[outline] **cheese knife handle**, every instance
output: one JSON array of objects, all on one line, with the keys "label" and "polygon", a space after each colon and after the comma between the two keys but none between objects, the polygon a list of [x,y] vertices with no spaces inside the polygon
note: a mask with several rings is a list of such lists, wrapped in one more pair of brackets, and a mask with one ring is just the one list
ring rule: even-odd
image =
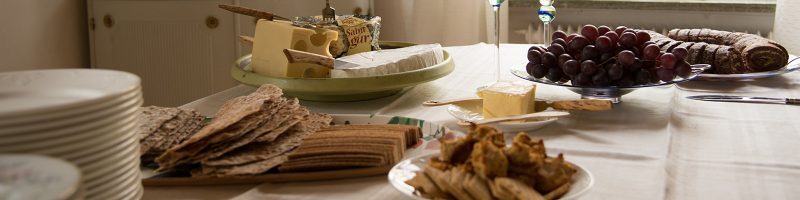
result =
[{"label": "cheese knife handle", "polygon": [[786,100],[786,104],[791,105],[800,105],[800,99],[796,99],[788,98]]},{"label": "cheese knife handle", "polygon": [[462,102],[470,101],[481,100],[480,98],[465,98],[461,99],[443,100],[429,100],[422,103],[423,106],[431,107],[438,106],[448,105],[452,104],[456,104]]},{"label": "cheese knife handle", "polygon": [[316,64],[330,69],[334,68],[335,59],[333,58],[318,54],[301,51],[290,49],[284,49],[284,53],[289,63],[307,63]]},{"label": "cheese knife handle", "polygon": [[573,100],[555,101],[550,104],[550,106],[557,110],[571,110],[592,111],[599,111],[608,110],[612,109],[613,105],[611,101],[606,100],[581,99],[583,100]]}]

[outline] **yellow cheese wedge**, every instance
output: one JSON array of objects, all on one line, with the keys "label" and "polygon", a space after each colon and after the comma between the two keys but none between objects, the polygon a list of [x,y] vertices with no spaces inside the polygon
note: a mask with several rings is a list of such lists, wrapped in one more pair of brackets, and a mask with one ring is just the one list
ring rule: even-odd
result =
[{"label": "yellow cheese wedge", "polygon": [[478,96],[483,99],[483,112],[484,118],[493,118],[500,117],[521,115],[535,112],[535,85],[529,83],[525,83],[505,81],[501,81],[495,83],[488,87],[478,92]]},{"label": "yellow cheese wedge", "polygon": [[324,29],[311,29],[296,27],[285,21],[271,21],[262,19],[256,24],[255,43],[253,44],[252,59],[252,68],[255,73],[269,76],[280,77],[311,78],[325,78],[330,76],[330,69],[315,64],[303,63],[289,63],[283,51],[285,49],[292,49],[332,57],[329,51],[330,43],[338,38],[338,32]]}]

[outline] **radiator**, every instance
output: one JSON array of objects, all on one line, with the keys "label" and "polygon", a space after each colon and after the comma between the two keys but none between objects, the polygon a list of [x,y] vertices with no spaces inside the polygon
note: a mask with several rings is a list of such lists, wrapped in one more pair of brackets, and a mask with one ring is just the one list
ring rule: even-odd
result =
[{"label": "radiator", "polygon": [[[543,24],[541,23],[536,24],[530,23],[527,29],[517,30],[513,33],[524,36],[525,42],[531,44],[539,44],[543,43],[544,33]],[[584,26],[583,24],[558,24],[556,25],[551,25],[552,31],[559,30],[563,31],[567,33],[567,35],[579,32],[580,28]],[[744,29],[746,30],[725,30],[728,31],[732,31],[749,33],[759,35],[766,38],[772,38],[773,33],[770,31],[765,33],[758,30],[753,31]],[[644,28],[638,27],[636,28],[651,30],[659,32],[666,35],[669,30],[674,29],[667,27],[654,27]],[[610,27],[613,29],[616,27]]]},{"label": "radiator", "polygon": [[[703,28],[750,33],[772,38],[774,13],[768,12],[738,12],[665,10],[627,10],[623,8],[615,9],[587,9],[566,8],[557,10],[556,19],[550,27],[554,30],[562,30],[569,34],[577,32],[584,24],[606,25],[612,28],[621,25],[633,28],[653,30],[664,33],[675,28]],[[509,43],[542,43],[543,35],[543,25],[536,15],[537,8],[523,7],[510,9]]]}]

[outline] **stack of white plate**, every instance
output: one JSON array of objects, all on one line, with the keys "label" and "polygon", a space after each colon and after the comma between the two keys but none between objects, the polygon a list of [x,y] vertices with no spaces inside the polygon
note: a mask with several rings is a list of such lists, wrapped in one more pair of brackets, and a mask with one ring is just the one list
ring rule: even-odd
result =
[{"label": "stack of white plate", "polygon": [[45,155],[65,160],[77,166],[82,173],[81,189],[85,199],[139,199],[142,195],[139,166],[139,143],[135,130],[137,118],[137,110],[142,103],[140,80],[137,76],[126,72],[89,69],[61,69],[59,70],[43,70],[0,73],[0,153],[20,153]]}]

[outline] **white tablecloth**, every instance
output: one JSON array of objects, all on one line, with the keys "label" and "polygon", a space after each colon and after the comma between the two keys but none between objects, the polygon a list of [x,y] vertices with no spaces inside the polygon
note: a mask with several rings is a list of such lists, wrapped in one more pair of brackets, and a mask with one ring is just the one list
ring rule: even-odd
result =
[{"label": "white tablecloth", "polygon": [[[543,129],[531,132],[531,136],[544,138],[550,152],[564,152],[567,159],[586,168],[594,175],[595,185],[583,199],[800,199],[800,132],[800,106],[705,102],[684,99],[687,95],[725,93],[745,95],[800,98],[800,73],[791,73],[783,76],[747,82],[690,82],[676,86],[640,89],[622,97],[623,102],[610,111],[596,112],[576,112]],[[379,114],[407,116],[444,124],[456,130],[455,120],[441,107],[430,108],[419,106],[425,100],[473,97],[476,88],[493,81],[492,46],[484,44],[446,48],[454,58],[456,69],[452,74],[438,80],[417,86],[401,94],[381,99],[363,102],[337,103],[301,102],[315,112]],[[331,181],[277,184],[194,187],[146,187],[144,199],[407,199],[392,188],[384,176]],[[217,94],[189,103],[185,107],[194,108],[207,115],[212,115],[225,100],[253,92],[254,87],[238,86]],[[525,64],[525,53],[529,45],[502,45],[503,79],[518,80],[508,72],[507,66]],[[546,99],[578,99],[578,95],[564,88],[539,84],[536,97]]]}]

